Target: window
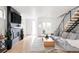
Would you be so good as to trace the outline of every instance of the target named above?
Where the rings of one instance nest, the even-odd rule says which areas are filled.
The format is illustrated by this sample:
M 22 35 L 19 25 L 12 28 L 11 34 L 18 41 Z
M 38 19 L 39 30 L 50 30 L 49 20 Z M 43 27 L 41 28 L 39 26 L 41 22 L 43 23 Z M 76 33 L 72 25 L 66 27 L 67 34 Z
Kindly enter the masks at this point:
M 0 8 L 0 18 L 4 18 L 4 15 L 2 10 Z

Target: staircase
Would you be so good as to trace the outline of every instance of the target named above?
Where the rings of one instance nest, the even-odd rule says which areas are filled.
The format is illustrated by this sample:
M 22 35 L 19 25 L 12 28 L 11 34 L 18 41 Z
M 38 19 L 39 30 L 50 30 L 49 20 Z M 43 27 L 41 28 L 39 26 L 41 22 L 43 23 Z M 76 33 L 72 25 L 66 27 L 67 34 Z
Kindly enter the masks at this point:
M 75 27 L 79 24 L 79 6 L 76 7 L 70 10 L 66 13 L 65 14 L 64 16 L 63 14 L 63 18 L 60 24 L 55 32 L 56 32 L 55 35 L 60 36 L 62 36 L 63 32 L 68 32 L 68 33 L 72 32 Z
M 74 13 L 74 15 L 70 17 L 72 18 L 68 21 L 67 22 L 64 27 L 64 30 L 67 32 L 71 32 L 71 30 L 73 30 L 79 23 L 79 9 L 77 9 Z

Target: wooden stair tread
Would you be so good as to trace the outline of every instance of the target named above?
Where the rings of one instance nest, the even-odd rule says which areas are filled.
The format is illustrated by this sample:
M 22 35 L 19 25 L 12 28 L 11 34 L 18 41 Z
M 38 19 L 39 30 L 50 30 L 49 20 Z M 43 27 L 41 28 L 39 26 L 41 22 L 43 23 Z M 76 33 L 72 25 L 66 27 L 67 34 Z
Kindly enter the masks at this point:
M 63 29 L 65 30 L 63 31 L 67 31 L 70 27 L 67 27 Z
M 72 19 L 79 19 L 79 16 L 73 16 Z
M 72 21 L 68 21 L 65 25 L 65 26 L 72 25 L 76 22 Z
M 75 12 L 74 15 L 79 16 L 79 12 Z
M 69 28 L 69 30 L 73 28 L 72 27 L 76 26 L 74 25 L 75 23 L 75 21 L 68 21 L 64 27 L 64 28 L 66 32 Z
M 68 24 L 70 25 L 65 25 L 65 27 L 69 27 L 74 24 Z
M 65 26 L 64 29 L 66 30 L 70 28 L 72 26 Z
M 77 21 L 79 19 L 71 19 L 71 21 Z
M 75 23 L 75 21 L 69 21 L 64 25 L 68 26 L 66 25 L 71 25 Z
M 75 11 L 79 12 L 79 8 Z
M 69 30 L 67 29 L 63 30 L 65 31 Z

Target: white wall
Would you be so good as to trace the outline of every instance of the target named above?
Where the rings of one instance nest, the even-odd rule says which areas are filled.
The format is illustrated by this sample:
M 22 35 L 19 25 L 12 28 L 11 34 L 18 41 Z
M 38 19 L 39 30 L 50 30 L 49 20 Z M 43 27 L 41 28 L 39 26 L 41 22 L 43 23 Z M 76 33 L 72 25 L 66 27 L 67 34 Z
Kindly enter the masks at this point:
M 22 22 L 22 26 L 24 31 L 24 35 L 27 35 L 32 33 L 32 23 L 31 19 L 22 19 L 23 21 Z
M 33 18 L 29 18 L 25 19 L 21 19 L 24 21 L 22 21 L 22 25 L 24 32 L 25 37 L 27 35 L 33 35 L 31 34 L 36 35 L 37 33 L 36 34 L 37 30 L 37 21 Z
M 31 35 L 33 32 L 36 32 L 38 35 L 41 35 L 44 28 L 46 30 L 46 33 L 51 33 L 56 30 L 57 27 L 53 26 L 56 25 L 56 26 L 60 24 L 57 24 L 58 21 L 52 21 L 56 19 L 51 18 L 51 17 L 48 17 L 46 18 L 46 17 L 44 18 L 41 17 L 41 18 L 34 19 L 34 18 L 27 18 L 27 19 L 22 19 L 23 21 L 22 21 L 22 26 L 24 30 L 24 34 L 25 36 L 29 34 Z M 33 25 L 32 23 L 34 21 L 36 22 L 35 24 L 36 24 L 35 27 Z M 43 23 L 47 23 L 45 24 L 45 27 L 43 26 Z M 49 26 L 48 23 L 50 23 Z M 34 29 L 35 28 L 35 29 Z
M 49 17 L 41 17 L 39 18 L 38 19 L 38 34 L 42 34 L 42 31 L 45 30 L 47 34 L 48 33 L 53 33 L 56 29 L 59 24 L 60 23 L 56 23 L 59 21 L 55 19 L 57 18 Z
M 33 21 L 37 22 L 36 23 L 36 32 L 40 35 L 42 33 L 43 27 L 42 23 L 44 23 L 42 22 L 48 23 L 46 22 L 51 23 L 51 25 L 48 29 L 46 24 L 45 28 L 47 33 L 51 33 L 52 32 L 53 33 L 58 27 L 62 19 L 63 18 L 58 18 L 58 16 L 60 16 L 62 14 L 67 12 L 68 10 L 73 8 L 73 6 L 58 6 L 44 7 L 45 6 L 41 7 L 30 7 L 24 6 L 26 7 L 13 7 L 16 9 L 20 12 L 21 12 L 22 18 L 22 25 L 24 29 L 24 33 L 25 35 L 28 34 L 32 34 L 33 31 L 32 22 Z M 40 23 L 42 27 L 40 29 L 39 27 Z
M 6 6 L 0 6 L 0 10 L 2 10 L 4 14 L 4 17 L 2 18 L 0 18 L 0 33 L 5 34 L 5 32 L 7 29 L 7 10 Z

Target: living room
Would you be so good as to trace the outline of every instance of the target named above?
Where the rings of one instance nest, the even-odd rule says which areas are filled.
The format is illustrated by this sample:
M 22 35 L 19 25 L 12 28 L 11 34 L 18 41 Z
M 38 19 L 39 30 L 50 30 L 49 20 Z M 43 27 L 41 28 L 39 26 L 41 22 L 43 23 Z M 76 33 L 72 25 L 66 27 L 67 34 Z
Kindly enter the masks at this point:
M 2 43 L 0 43 L 4 45 L 1 45 L 1 49 L 5 47 L 5 49 L 0 51 L 3 51 L 1 52 L 14 53 L 29 53 L 27 52 L 32 53 L 66 53 L 75 52 L 73 51 L 77 52 L 79 51 L 78 46 L 78 40 L 76 39 L 79 39 L 78 32 L 79 32 L 78 29 L 79 27 L 77 22 L 78 20 L 79 14 L 77 13 L 78 11 L 78 6 L 1 6 L 0 9 L 0 16 L 1 14 L 0 21 L 1 22 L 0 29 L 0 33 L 1 39 L 6 39 L 2 41 L 4 42 L 7 38 L 6 44 Z M 77 15 L 75 16 L 74 17 L 74 19 L 73 16 L 74 15 Z M 73 20 L 71 18 L 72 15 Z M 68 20 L 70 19 L 72 20 L 72 21 Z M 75 25 L 72 24 L 77 24 Z M 66 39 L 67 41 L 64 40 Z M 75 42 L 77 43 L 74 43 Z M 61 46 L 63 47 L 60 47 Z M 76 47 L 78 48 L 75 48 Z

